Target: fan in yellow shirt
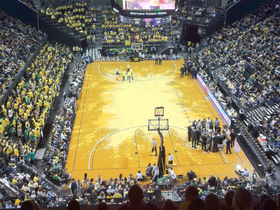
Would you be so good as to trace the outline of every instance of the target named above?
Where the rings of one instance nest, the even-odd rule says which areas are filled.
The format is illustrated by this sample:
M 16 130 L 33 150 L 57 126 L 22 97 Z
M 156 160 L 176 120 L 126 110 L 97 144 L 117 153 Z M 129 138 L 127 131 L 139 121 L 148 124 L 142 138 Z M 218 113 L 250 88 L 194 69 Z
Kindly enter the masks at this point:
M 7 111 L 5 107 L 3 106 L 5 105 L 2 105 L 2 109 L 4 116 L 7 116 Z
M 11 108 L 11 104 L 9 100 L 7 103 L 7 108 L 10 109 Z M 8 99 L 11 100 L 11 98 Z
M 17 110 L 18 108 L 18 103 L 14 103 L 14 109 Z
M 14 155 L 15 157 L 19 157 L 19 152 L 17 147 L 15 147 L 14 151 Z
M 19 116 L 22 116 L 24 111 L 22 107 L 23 106 L 20 106 L 19 111 Z
M 42 100 L 38 100 L 38 107 L 41 107 L 42 105 Z
M 38 127 L 36 127 L 34 131 L 35 139 L 36 142 L 39 138 L 40 134 L 40 128 Z M 39 123 L 38 124 L 39 126 Z
M 46 125 L 44 124 L 45 122 L 43 115 L 40 119 L 41 123 L 41 127 L 42 126 Z
M 9 125 L 9 121 L 7 117 L 6 117 L 4 121 L 4 127 L 7 128 L 5 127 Z
M 48 110 L 50 107 L 50 103 L 46 101 L 45 100 L 44 105 Z
M 15 176 L 12 180 L 12 184 L 16 185 L 15 184 L 17 183 L 17 179 L 16 181 Z
M 28 120 L 28 116 L 26 112 L 24 112 L 23 117 L 23 118 L 25 121 Z
M 27 108 L 30 112 L 32 109 L 31 104 L 28 104 L 27 107 Z
M 13 152 L 12 147 L 8 145 L 7 148 L 8 146 L 7 151 L 7 155 L 9 155 Z
M 44 92 L 46 95 L 49 90 L 49 88 L 46 84 L 44 87 L 45 91 Z
M 28 92 L 29 98 L 33 98 L 33 92 L 31 91 Z
M 16 126 L 16 119 L 14 119 L 12 123 L 15 128 Z

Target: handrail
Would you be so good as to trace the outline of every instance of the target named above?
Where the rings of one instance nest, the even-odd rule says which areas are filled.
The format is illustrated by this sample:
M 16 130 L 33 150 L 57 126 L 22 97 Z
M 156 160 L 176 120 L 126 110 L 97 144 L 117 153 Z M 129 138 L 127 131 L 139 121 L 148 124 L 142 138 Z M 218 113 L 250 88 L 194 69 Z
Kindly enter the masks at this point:
M 35 12 L 38 13 L 38 11 L 31 7 L 27 4 L 26 3 L 21 1 L 22 0 L 17 0 L 20 2 L 31 9 Z
M 227 10 L 231 9 L 231 8 L 241 2 L 241 0 L 239 0 L 233 4 L 229 7 L 224 10 L 227 12 Z

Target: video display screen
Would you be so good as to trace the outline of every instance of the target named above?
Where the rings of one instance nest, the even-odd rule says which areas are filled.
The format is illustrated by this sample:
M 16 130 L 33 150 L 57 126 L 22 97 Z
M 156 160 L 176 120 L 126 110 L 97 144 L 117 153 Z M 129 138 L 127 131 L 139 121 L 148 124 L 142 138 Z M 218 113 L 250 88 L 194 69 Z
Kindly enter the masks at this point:
M 175 10 L 175 0 L 115 0 L 118 5 L 124 10 L 133 10 L 137 11 L 142 10 L 156 11 L 167 10 Z
M 144 22 L 146 26 L 148 26 L 152 25 L 153 21 L 153 19 L 151 18 L 145 18 L 147 19 L 143 19 L 143 23 Z
M 161 25 L 163 23 L 163 19 L 161 18 L 155 18 L 154 21 L 154 25 Z
M 162 25 L 164 23 L 169 23 L 171 21 L 171 17 L 170 16 L 165 18 L 137 18 L 125 17 L 121 15 L 120 16 L 120 22 L 128 24 L 139 25 L 147 25 L 145 26 L 154 25 Z
M 133 24 L 136 25 L 141 25 L 141 19 L 139 18 L 134 18 L 134 20 Z

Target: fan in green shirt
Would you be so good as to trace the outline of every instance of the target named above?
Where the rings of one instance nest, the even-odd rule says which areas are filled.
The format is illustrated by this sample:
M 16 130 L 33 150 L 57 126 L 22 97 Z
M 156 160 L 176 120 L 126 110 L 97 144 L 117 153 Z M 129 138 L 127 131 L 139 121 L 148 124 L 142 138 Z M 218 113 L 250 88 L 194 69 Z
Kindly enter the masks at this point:
M 35 159 L 35 155 L 34 150 L 33 151 L 29 153 L 30 159 L 31 164 L 34 164 Z
M 31 132 L 30 135 L 30 139 L 32 147 L 34 147 L 35 141 L 35 136 L 33 132 Z
M 30 129 L 25 129 L 24 134 L 25 141 L 28 141 L 29 139 L 29 134 L 28 136 L 29 130 Z
M 56 170 L 57 168 L 57 162 L 54 166 L 53 164 L 53 170 Z
M 29 159 L 29 158 L 27 151 L 24 155 L 24 159 L 26 164 L 28 163 Z
M 61 180 L 61 179 L 56 173 L 53 178 L 57 181 L 60 182 Z

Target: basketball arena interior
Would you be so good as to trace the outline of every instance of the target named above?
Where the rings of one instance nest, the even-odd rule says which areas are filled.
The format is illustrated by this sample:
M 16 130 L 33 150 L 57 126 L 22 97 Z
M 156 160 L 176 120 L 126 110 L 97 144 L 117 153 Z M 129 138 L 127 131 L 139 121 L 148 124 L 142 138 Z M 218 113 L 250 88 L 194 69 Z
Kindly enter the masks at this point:
M 18 208 L 27 210 L 40 209 L 108 209 L 219 210 L 280 209 L 280 7 L 279 0 L 51 0 L 1 0 L 0 5 L 0 60 L 0 104 L 0 155 L 0 207 L 5 209 Z

